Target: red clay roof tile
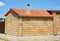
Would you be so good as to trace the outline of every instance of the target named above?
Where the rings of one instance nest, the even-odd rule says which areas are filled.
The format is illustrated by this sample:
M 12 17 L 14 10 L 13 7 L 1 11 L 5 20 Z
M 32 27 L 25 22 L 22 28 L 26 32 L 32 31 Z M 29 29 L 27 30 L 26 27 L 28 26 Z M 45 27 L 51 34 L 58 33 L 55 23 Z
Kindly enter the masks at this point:
M 9 10 L 11 10 L 18 15 L 24 17 L 53 17 L 53 15 L 52 15 L 48 12 L 46 11 L 48 10 L 30 10 L 30 14 L 27 14 L 25 9 L 22 9 L 12 8 Z

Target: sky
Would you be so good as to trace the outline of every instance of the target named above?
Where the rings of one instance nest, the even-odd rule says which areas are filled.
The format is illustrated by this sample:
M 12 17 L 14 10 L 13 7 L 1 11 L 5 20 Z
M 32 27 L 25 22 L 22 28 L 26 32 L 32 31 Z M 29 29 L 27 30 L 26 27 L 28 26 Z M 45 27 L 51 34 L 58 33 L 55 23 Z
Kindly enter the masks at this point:
M 60 10 L 60 0 L 0 0 L 0 18 L 4 18 L 4 16 L 9 9 L 12 8 L 26 8 L 26 5 L 29 4 L 30 4 L 30 8 L 33 9 L 46 10 Z

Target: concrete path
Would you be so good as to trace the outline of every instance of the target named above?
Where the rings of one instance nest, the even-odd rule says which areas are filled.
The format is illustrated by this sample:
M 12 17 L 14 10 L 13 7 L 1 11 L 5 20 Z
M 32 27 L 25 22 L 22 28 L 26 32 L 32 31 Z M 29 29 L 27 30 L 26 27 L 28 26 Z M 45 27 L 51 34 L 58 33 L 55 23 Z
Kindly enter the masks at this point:
M 18 37 L 17 36 L 7 35 L 4 34 L 0 34 L 0 37 L 11 41 L 18 41 Z
M 29 41 L 38 40 L 42 40 L 44 41 L 48 40 L 46 41 L 51 40 L 55 40 L 53 39 L 58 40 L 60 40 L 60 35 L 56 36 L 51 35 L 45 36 L 47 35 L 35 36 L 25 36 L 21 37 L 23 36 L 17 36 L 19 37 L 10 35 L 0 34 L 0 37 L 11 41 Z

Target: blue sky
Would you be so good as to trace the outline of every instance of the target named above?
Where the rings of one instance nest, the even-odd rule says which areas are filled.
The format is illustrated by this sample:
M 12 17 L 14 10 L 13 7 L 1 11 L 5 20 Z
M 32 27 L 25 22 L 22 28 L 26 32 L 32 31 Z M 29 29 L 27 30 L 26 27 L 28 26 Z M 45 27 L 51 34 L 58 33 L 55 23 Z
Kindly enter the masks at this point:
M 26 8 L 26 4 L 30 4 L 30 6 L 32 9 L 36 9 L 49 10 L 60 10 L 60 0 L 0 0 L 0 18 L 4 17 L 4 14 L 11 8 Z

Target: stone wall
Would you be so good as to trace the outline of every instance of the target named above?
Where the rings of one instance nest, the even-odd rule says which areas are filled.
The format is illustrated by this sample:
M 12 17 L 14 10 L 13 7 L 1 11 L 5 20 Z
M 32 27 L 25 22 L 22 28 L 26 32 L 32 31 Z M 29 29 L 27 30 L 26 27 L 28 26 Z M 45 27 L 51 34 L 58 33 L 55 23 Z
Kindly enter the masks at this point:
M 56 13 L 55 18 L 55 22 L 54 29 L 55 33 L 60 35 L 60 14 L 58 13 Z
M 20 34 L 21 36 L 21 29 L 22 31 L 20 24 L 19 23 L 21 22 L 18 17 L 19 16 L 16 16 L 12 11 L 10 14 L 6 16 L 5 25 L 5 34 L 15 35 Z M 13 14 L 12 15 L 12 13 L 13 13 Z M 20 32 L 19 33 L 19 31 L 20 31 Z
M 23 20 L 23 35 L 49 35 L 53 34 L 53 19 L 51 18 L 23 18 L 22 22 Z
M 60 29 L 60 15 L 59 14 L 55 15 L 54 14 L 54 19 L 52 18 L 34 18 L 30 17 L 32 18 L 24 17 L 19 17 L 15 14 L 12 12 L 10 12 L 10 14 L 6 16 L 5 25 L 5 34 L 16 35 L 20 36 L 24 35 L 24 36 L 37 35 L 52 35 L 53 33 L 53 27 L 54 29 L 54 33 L 60 34 L 60 31 L 59 33 Z M 13 14 L 12 15 L 12 13 L 13 13 Z
M 10 12 L 10 14 L 6 16 L 5 25 L 5 32 L 6 34 L 15 35 L 48 35 L 46 34 L 50 35 L 53 34 L 53 19 L 51 18 L 30 18 L 24 17 L 26 18 L 22 17 L 19 17 L 12 12 L 11 14 Z M 12 13 L 13 13 L 13 14 L 12 15 Z

